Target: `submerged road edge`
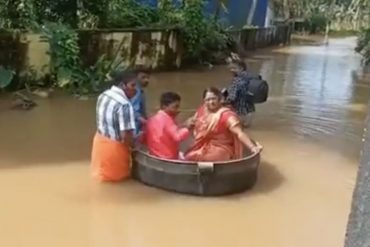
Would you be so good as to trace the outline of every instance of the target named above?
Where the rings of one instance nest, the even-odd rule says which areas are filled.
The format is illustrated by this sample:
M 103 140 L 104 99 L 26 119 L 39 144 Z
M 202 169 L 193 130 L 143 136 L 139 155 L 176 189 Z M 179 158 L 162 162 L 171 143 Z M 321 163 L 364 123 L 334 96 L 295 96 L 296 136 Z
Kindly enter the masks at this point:
M 351 209 L 347 226 L 345 241 L 345 247 L 370 247 L 370 103 L 369 101 L 368 110 L 366 124 L 365 124 L 363 136 L 363 146 L 361 154 L 360 164 L 358 170 L 355 188 L 353 193 Z

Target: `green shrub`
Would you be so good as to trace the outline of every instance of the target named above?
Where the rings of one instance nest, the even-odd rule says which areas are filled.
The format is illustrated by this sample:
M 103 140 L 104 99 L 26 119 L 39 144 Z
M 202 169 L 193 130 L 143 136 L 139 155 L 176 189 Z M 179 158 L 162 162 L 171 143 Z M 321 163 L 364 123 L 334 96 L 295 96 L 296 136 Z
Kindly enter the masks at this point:
M 305 22 L 306 28 L 311 34 L 315 34 L 316 33 L 325 31 L 326 25 L 328 20 L 327 17 L 320 13 L 314 13 L 308 18 L 307 18 Z
M 109 59 L 104 55 L 101 56 L 94 65 L 87 68 L 82 65 L 82 61 L 80 57 L 80 49 L 78 45 L 78 35 L 76 31 L 62 24 L 50 23 L 42 27 L 43 40 L 49 43 L 50 49 L 49 53 L 51 58 L 51 73 L 54 78 L 55 86 L 66 89 L 74 94 L 78 95 L 95 94 L 107 87 L 107 83 L 110 79 L 110 75 L 122 62 L 123 58 L 118 59 L 119 50 L 123 47 L 124 39 L 117 49 L 116 56 L 114 59 Z
M 150 7 L 139 3 L 134 0 L 114 0 L 109 2 L 109 14 L 107 18 L 107 27 L 112 28 L 120 28 L 143 27 L 150 27 L 153 23 L 157 23 L 159 19 L 156 9 Z
M 362 55 L 364 64 L 370 64 L 370 29 L 365 29 L 361 31 L 358 38 L 356 49 L 354 50 Z

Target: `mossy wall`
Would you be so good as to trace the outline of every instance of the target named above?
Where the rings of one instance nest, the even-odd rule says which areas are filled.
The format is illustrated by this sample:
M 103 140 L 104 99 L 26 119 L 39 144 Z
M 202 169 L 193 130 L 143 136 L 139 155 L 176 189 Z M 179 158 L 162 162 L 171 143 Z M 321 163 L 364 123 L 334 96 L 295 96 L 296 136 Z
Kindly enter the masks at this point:
M 291 30 L 290 26 L 284 25 L 280 25 L 282 26 L 278 26 L 263 28 L 248 28 L 230 31 L 237 43 L 242 46 L 246 50 L 250 50 L 272 46 L 281 45 L 285 45 L 289 43 L 291 35 Z
M 178 29 L 118 29 L 116 30 L 79 30 L 79 43 L 82 59 L 85 65 L 88 66 L 95 64 L 100 55 L 105 54 L 109 57 L 114 57 L 117 53 L 117 49 L 121 44 L 121 48 L 118 52 L 118 56 L 124 58 L 122 64 L 132 66 L 143 65 L 153 70 L 167 70 L 181 68 L 181 63 L 183 50 L 182 47 L 182 38 Z M 5 30 L 0 31 L 0 65 L 16 71 L 15 85 L 19 85 L 19 76 L 21 72 L 31 69 L 37 71 L 40 76 L 47 74 L 49 70 L 50 58 L 48 54 L 49 47 L 48 43 L 42 42 L 40 34 L 19 31 Z M 289 43 L 291 32 L 291 27 L 282 25 L 268 28 L 250 28 L 230 31 L 236 42 L 247 50 Z
M 140 30 L 83 30 L 79 31 L 80 38 L 79 42 L 81 50 L 81 56 L 86 65 L 93 65 L 101 54 L 107 54 L 108 57 L 112 57 L 116 56 L 116 52 L 122 43 L 121 49 L 118 52 L 119 57 L 123 58 L 123 64 L 129 66 L 142 65 L 153 70 L 162 70 L 178 68 L 181 66 L 182 50 L 179 31 L 175 29 L 160 30 L 162 29 L 142 29 Z
M 136 30 L 123 29 L 119 30 L 79 30 L 79 44 L 81 52 L 81 57 L 86 65 L 93 65 L 101 54 L 107 54 L 110 58 L 116 55 L 117 48 L 123 41 L 119 55 L 124 58 L 123 63 L 130 66 L 143 65 L 153 70 L 162 70 L 178 68 L 181 66 L 182 48 L 179 31 L 175 29 L 144 29 Z M 48 43 L 41 41 L 41 35 L 27 32 L 8 30 L 2 30 L 0 33 L 0 65 L 10 69 L 15 70 L 18 76 L 20 72 L 32 68 L 42 75 L 49 72 L 50 57 L 48 56 L 49 47 Z

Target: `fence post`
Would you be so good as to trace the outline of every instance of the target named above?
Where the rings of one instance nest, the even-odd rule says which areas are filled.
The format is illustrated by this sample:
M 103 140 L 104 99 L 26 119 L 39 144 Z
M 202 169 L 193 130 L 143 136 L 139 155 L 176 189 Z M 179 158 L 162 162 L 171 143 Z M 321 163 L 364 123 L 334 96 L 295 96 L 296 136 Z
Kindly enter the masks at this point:
M 356 184 L 353 194 L 352 205 L 348 223 L 347 228 L 345 244 L 345 247 L 370 247 L 370 106 L 368 109 L 368 114 L 363 136 L 363 146 Z

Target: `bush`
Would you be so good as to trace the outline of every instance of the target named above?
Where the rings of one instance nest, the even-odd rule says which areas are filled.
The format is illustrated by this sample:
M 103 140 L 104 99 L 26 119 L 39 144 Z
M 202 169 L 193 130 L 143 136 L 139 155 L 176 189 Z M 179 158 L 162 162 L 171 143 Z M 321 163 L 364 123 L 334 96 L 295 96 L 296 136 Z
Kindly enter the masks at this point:
M 78 1 L 78 7 L 75 0 L 36 0 L 32 1 L 16 0 L 0 0 L 0 28 L 40 29 L 44 36 L 45 41 L 49 43 L 50 48 L 52 79 L 58 87 L 67 89 L 77 94 L 85 94 L 97 92 L 103 87 L 110 72 L 119 63 L 102 56 L 95 65 L 88 68 L 83 68 L 78 43 L 78 36 L 74 28 L 132 28 L 143 27 L 147 28 L 160 27 L 178 27 L 183 35 L 184 55 L 184 60 L 192 63 L 213 62 L 214 53 L 226 53 L 230 39 L 224 27 L 214 17 L 204 15 L 204 0 L 195 0 L 183 1 L 182 6 L 174 5 L 173 1 L 162 1 L 157 9 L 134 0 L 84 0 Z M 5 78 L 9 75 L 3 72 Z
M 141 4 L 134 0 L 114 0 L 109 3 L 108 10 L 110 14 L 108 15 L 107 20 L 106 27 L 111 28 L 119 28 L 142 27 L 149 27 L 155 23 L 159 22 L 159 16 L 157 13 L 157 9 L 152 8 L 152 7 Z
M 363 63 L 367 65 L 368 64 L 370 64 L 370 29 L 365 29 L 361 31 L 358 38 L 357 45 L 355 49 L 355 51 L 361 54 L 363 58 Z
M 306 19 L 305 24 L 307 30 L 312 34 L 325 31 L 326 25 L 328 20 L 327 17 L 320 13 L 315 13 L 310 16 L 310 17 Z
M 197 62 L 210 59 L 213 52 L 224 50 L 227 46 L 228 36 L 224 29 L 215 19 L 204 15 L 204 0 L 197 0 L 187 1 L 180 6 L 175 6 L 172 1 L 162 1 L 160 6 L 156 8 L 141 4 L 134 0 L 115 0 L 110 3 L 110 14 L 107 20 L 107 27 L 121 28 L 144 27 L 163 27 L 174 26 L 179 27 L 183 35 L 184 55 L 185 60 L 193 62 Z
M 182 21 L 179 23 L 182 28 L 184 39 L 185 60 L 194 61 L 209 60 L 213 52 L 217 52 L 225 49 L 226 48 L 229 36 L 217 21 L 213 18 L 205 16 L 203 12 L 204 8 L 204 0 L 192 0 L 194 1 L 189 1 L 181 8 Z
M 62 24 L 51 23 L 42 27 L 43 39 L 48 42 L 50 47 L 51 67 L 51 73 L 54 79 L 56 86 L 67 90 L 76 95 L 95 94 L 106 88 L 112 72 L 117 69 L 121 63 L 123 58 L 118 59 L 119 50 L 122 48 L 124 41 L 123 39 L 117 50 L 115 58 L 109 59 L 104 55 L 101 56 L 94 65 L 87 68 L 83 66 L 80 56 L 80 49 L 78 45 L 78 35 L 76 31 Z

